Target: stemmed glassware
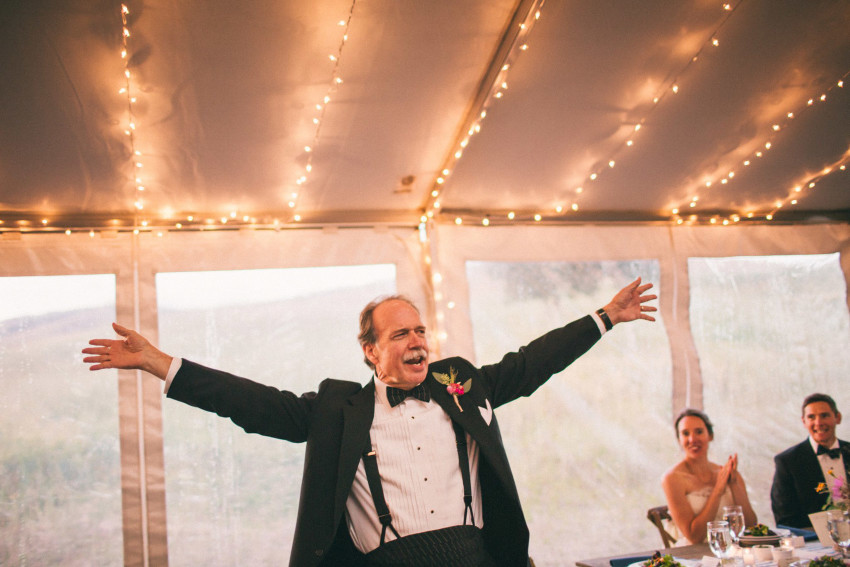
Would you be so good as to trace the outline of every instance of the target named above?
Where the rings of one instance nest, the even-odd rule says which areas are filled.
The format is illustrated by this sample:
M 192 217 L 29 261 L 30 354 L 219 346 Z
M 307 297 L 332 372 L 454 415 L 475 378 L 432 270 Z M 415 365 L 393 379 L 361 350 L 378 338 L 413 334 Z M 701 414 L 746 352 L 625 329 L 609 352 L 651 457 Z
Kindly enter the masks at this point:
M 834 509 L 836 510 L 827 510 L 827 524 L 830 536 L 835 543 L 840 547 L 843 557 L 850 557 L 850 511 Z
M 734 551 L 733 541 L 728 521 L 713 521 L 707 523 L 707 537 L 710 548 L 715 556 L 720 560 L 721 566 L 729 565 L 733 561 Z
M 742 507 L 739 505 L 732 505 L 728 506 L 723 506 L 722 513 L 723 520 L 727 522 L 732 540 L 735 544 L 739 543 L 740 538 L 743 534 L 745 530 L 745 522 Z

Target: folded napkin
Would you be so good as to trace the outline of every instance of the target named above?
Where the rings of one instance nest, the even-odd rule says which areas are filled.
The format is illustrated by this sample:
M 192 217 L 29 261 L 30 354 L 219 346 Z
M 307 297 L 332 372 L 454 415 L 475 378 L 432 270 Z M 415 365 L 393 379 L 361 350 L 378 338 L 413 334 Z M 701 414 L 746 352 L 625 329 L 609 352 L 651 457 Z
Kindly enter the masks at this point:
M 784 529 L 789 531 L 792 535 L 797 536 L 802 536 L 805 541 L 813 541 L 819 539 L 815 531 L 787 526 L 783 525 L 777 525 L 777 529 Z

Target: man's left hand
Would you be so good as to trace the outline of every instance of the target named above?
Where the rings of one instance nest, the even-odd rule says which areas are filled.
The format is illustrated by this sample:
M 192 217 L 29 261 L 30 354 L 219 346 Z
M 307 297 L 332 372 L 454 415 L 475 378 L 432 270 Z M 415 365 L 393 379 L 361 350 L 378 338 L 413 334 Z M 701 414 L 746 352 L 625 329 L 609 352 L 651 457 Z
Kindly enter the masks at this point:
M 657 311 L 656 307 L 643 304 L 658 298 L 655 294 L 645 295 L 647 291 L 653 287 L 652 283 L 641 284 L 641 277 L 637 279 L 619 291 L 604 309 L 614 325 L 618 323 L 642 319 L 654 322 L 656 320 L 649 313 Z

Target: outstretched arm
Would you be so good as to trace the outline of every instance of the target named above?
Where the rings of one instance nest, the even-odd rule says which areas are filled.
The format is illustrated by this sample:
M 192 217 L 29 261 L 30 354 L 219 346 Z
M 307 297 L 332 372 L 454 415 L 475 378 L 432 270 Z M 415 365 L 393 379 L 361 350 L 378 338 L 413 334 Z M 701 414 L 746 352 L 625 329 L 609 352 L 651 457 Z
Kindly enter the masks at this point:
M 82 353 L 92 355 L 84 358 L 83 362 L 92 364 L 89 369 L 93 371 L 110 368 L 121 369 L 138 369 L 148 372 L 164 381 L 173 358 L 155 347 L 143 336 L 134 331 L 113 323 L 113 330 L 124 339 L 93 339 L 88 343 L 95 346 L 83 348 Z
M 644 305 L 644 303 L 657 299 L 657 295 L 644 295 L 647 291 L 653 287 L 653 283 L 641 284 L 641 277 L 637 279 L 619 291 L 604 308 L 613 324 L 641 319 L 655 322 L 655 318 L 647 313 L 657 311 L 657 307 Z

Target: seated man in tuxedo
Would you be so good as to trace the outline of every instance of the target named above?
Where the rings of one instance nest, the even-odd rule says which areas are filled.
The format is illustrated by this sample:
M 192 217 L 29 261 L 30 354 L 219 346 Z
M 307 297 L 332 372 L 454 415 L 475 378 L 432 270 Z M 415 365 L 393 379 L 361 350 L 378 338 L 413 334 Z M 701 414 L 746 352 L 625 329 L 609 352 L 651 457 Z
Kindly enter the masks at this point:
M 648 313 L 658 309 L 644 304 L 657 296 L 644 294 L 653 286 L 638 279 L 619 291 L 603 309 L 543 335 L 494 364 L 478 367 L 459 357 L 430 362 L 425 326 L 415 305 L 400 295 L 371 302 L 361 313 L 359 341 L 373 378 L 367 383 L 325 379 L 316 390 L 299 396 L 165 354 L 139 334 L 114 323 L 114 329 L 124 340 L 94 339 L 83 351 L 92 371 L 106 368 L 141 369 L 163 380 L 167 396 L 230 419 L 246 431 L 307 444 L 299 507 L 290 562 L 295 567 L 379 565 L 462 567 L 527 566 L 529 535 L 493 409 L 532 392 L 583 354 L 618 323 L 640 319 L 655 321 Z
M 818 484 L 825 482 L 833 483 L 835 478 L 846 478 L 850 461 L 850 443 L 837 439 L 836 426 L 841 423 L 842 417 L 833 398 L 826 394 L 814 393 L 805 398 L 802 408 L 802 421 L 809 433 L 808 439 L 775 456 L 775 473 L 771 490 L 771 505 L 777 526 L 786 526 L 798 528 L 811 528 L 809 514 L 821 511 L 826 502 L 827 494 L 817 492 Z

